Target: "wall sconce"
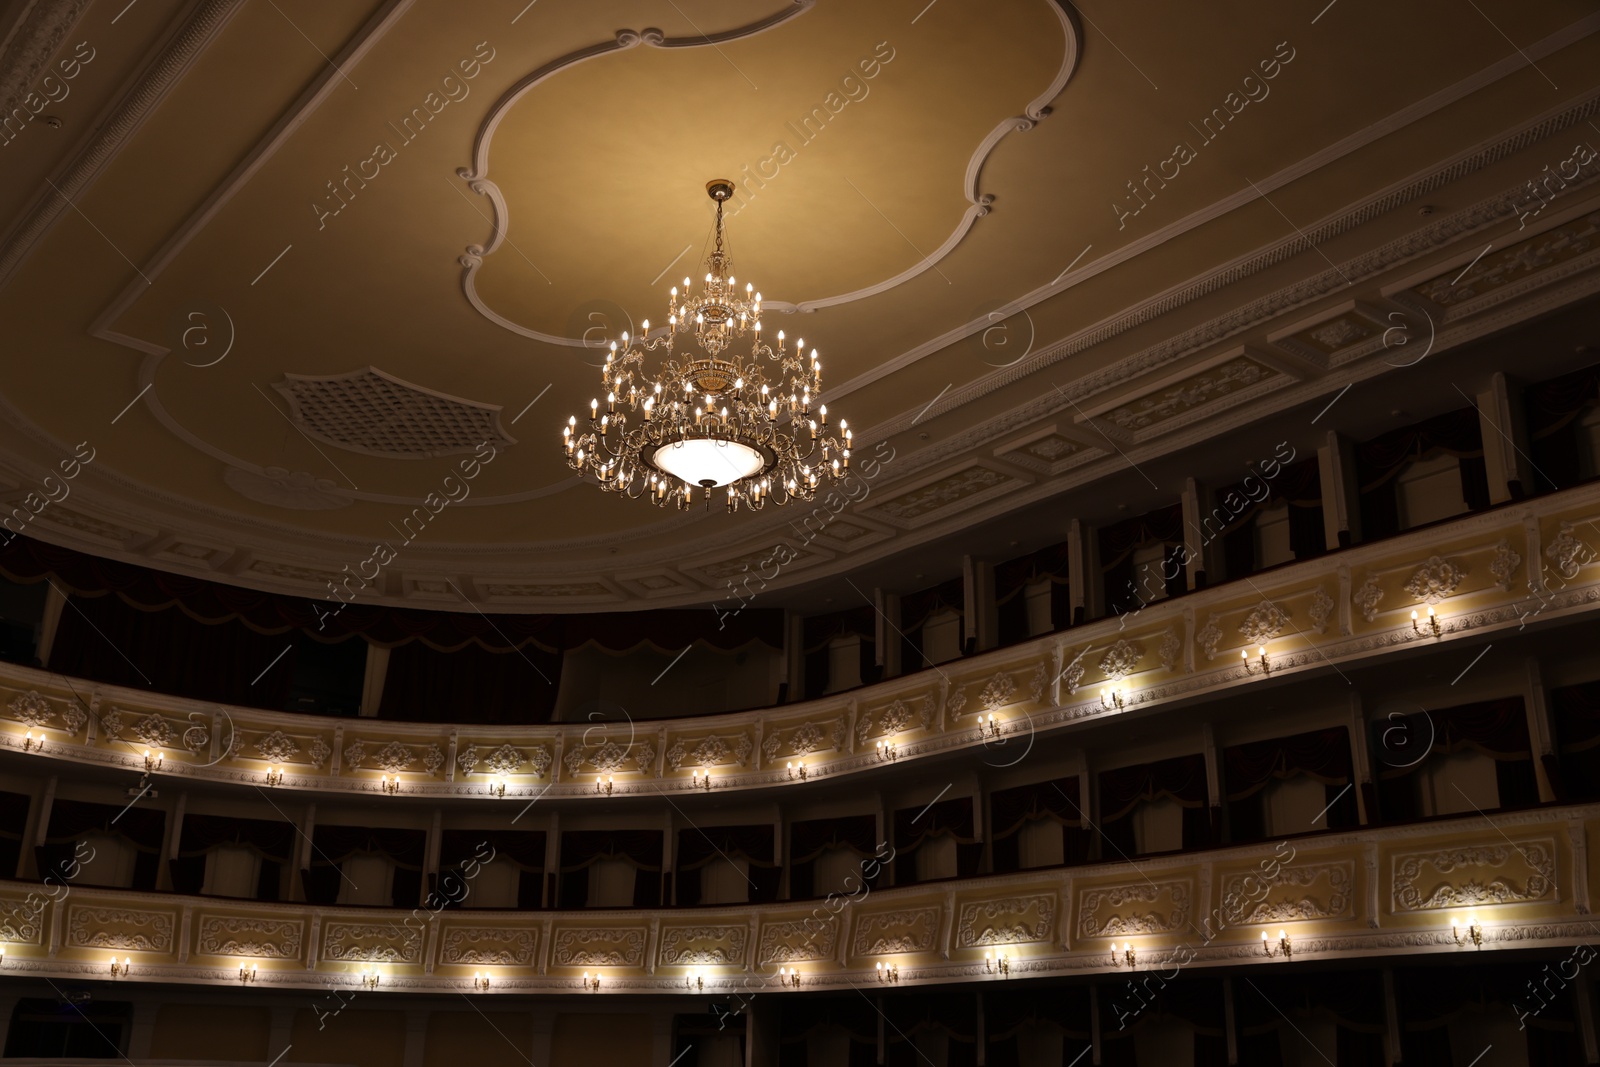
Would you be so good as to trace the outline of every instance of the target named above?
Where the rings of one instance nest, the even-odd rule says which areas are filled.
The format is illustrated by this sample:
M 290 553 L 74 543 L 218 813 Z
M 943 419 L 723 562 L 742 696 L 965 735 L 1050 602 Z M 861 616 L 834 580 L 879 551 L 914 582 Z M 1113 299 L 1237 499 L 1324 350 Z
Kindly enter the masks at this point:
M 704 987 L 703 977 L 699 969 L 696 969 L 689 974 L 685 974 L 684 985 L 686 989 L 696 991 L 703 991 Z
M 275 787 L 281 784 L 285 775 L 280 767 L 270 766 L 264 777 L 265 784 L 270 787 Z
M 238 976 L 241 983 L 247 985 L 254 982 L 257 977 L 257 967 L 254 963 L 249 965 L 241 965 L 239 969 Z
M 24 743 L 24 752 L 37 751 L 42 752 L 44 741 L 43 736 L 35 738 L 32 730 L 28 730 L 25 736 Z
M 582 978 L 583 985 L 591 991 L 598 992 L 601 985 L 601 977 L 598 971 L 592 977 L 588 972 L 584 972 Z
M 498 798 L 503 798 L 506 792 L 507 784 L 505 778 L 497 778 L 487 788 L 488 793 Z
M 595 794 L 612 795 L 614 786 L 614 776 L 608 775 L 603 778 L 597 778 L 595 785 Z
M 1280 955 L 1286 959 L 1292 956 L 1292 947 L 1291 940 L 1285 930 L 1279 930 L 1276 950 L 1270 943 L 1267 931 L 1262 931 L 1262 951 L 1269 958 L 1275 958 Z
M 712 781 L 708 770 L 703 774 L 697 769 L 692 770 L 691 782 L 692 788 L 699 788 L 709 791 L 712 787 Z
M 486 973 L 475 972 L 473 978 L 473 986 L 476 991 L 482 992 L 487 991 L 490 987 L 491 981 L 490 976 Z
M 979 717 L 979 738 L 998 738 L 1000 734 L 1000 725 L 996 722 L 995 715 L 991 712 L 986 719 Z
M 792 780 L 797 778 L 803 780 L 807 778 L 807 771 L 804 759 L 797 763 L 791 761 L 786 764 L 787 777 Z
M 143 755 L 143 762 L 146 772 L 153 772 L 161 770 L 164 762 L 164 753 L 158 751 L 153 754 L 149 749 L 146 749 Z
M 986 950 L 984 954 L 984 965 L 987 973 L 997 973 L 1005 976 L 1009 976 L 1009 958 L 1003 950 L 997 954 L 990 950 Z
M 880 963 L 875 964 L 875 968 L 878 980 L 885 983 L 897 983 L 899 978 L 898 968 L 897 964 L 892 963 L 887 965 Z
M 1257 651 L 1257 663 L 1251 663 L 1248 650 L 1241 650 L 1241 658 L 1247 676 L 1258 674 L 1264 676 L 1269 675 L 1272 669 L 1265 645 L 1259 645 Z
M 0 967 L 3 967 L 5 958 L 5 947 L 2 945 L 0 945 Z
M 1116 942 L 1111 943 L 1111 954 L 1113 965 L 1125 964 L 1131 969 L 1136 966 L 1136 955 L 1134 947 L 1131 942 L 1124 943 L 1119 958 L 1119 950 Z
M 400 780 L 397 774 L 392 777 L 386 774 L 381 777 L 381 788 L 384 793 L 388 795 L 396 795 L 400 789 Z
M 114 955 L 110 961 L 110 972 L 113 978 L 121 977 L 125 977 L 131 972 L 131 959 L 126 957 L 119 963 Z
M 890 762 L 897 760 L 897 744 L 892 740 L 881 740 L 876 743 L 876 754 L 879 762 Z
M 1427 630 L 1436 638 L 1440 637 L 1442 633 L 1441 627 L 1437 618 L 1434 607 L 1430 605 L 1427 609 Z M 1414 632 L 1419 635 L 1423 635 L 1425 631 L 1419 623 L 1418 612 L 1414 609 L 1411 613 L 1411 621 Z
M 1452 936 L 1457 945 L 1471 944 L 1480 949 L 1483 942 L 1483 929 L 1476 916 L 1469 913 L 1466 922 L 1466 936 L 1461 935 L 1461 920 L 1457 917 L 1452 917 Z
M 779 974 L 780 985 L 786 986 L 790 988 L 797 989 L 801 987 L 801 978 L 797 969 L 781 968 Z
M 1101 701 L 1102 707 L 1108 710 L 1120 710 L 1124 708 L 1125 704 L 1122 688 L 1114 687 L 1104 687 L 1101 692 Z
M 360 976 L 362 987 L 369 990 L 377 989 L 382 976 L 374 969 L 363 969 Z

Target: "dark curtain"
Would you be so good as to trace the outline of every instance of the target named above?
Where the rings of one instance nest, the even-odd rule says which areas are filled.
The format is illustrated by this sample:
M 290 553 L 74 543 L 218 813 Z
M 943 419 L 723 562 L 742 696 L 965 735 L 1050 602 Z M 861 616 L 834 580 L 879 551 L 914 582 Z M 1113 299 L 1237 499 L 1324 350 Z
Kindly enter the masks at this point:
M 1176 564 L 1181 560 L 1185 535 L 1181 502 L 1097 530 L 1100 565 L 1104 583 L 1105 602 L 1108 613 L 1126 614 L 1155 599 L 1155 590 L 1164 589 L 1167 596 L 1179 596 L 1188 589 L 1184 570 Z M 1167 545 L 1160 574 L 1136 574 L 1132 557 L 1136 550 L 1154 544 Z
M 488 830 L 446 829 L 441 832 L 439 866 L 442 880 L 451 871 L 464 880 L 464 872 L 484 854 L 492 855 L 492 862 L 509 864 L 519 869 L 517 909 L 534 910 L 540 908 L 547 836 L 543 830 Z M 448 906 L 458 905 L 465 899 L 448 892 L 438 895 Z
M 982 852 L 975 829 L 972 797 L 957 797 L 922 807 L 897 810 L 893 817 L 895 860 L 895 885 L 900 886 L 914 884 L 918 881 L 915 860 L 916 851 L 934 837 L 949 836 L 957 842 L 957 877 L 965 878 L 977 875 Z
M 947 1067 L 968 1067 L 976 1063 L 976 997 L 969 991 L 955 993 L 925 992 L 912 996 L 893 996 L 884 998 L 886 1067 L 925 1067 L 926 1057 L 914 1045 L 918 1031 L 942 1031 L 947 1036 Z
M 953 611 L 960 615 L 964 606 L 964 582 L 960 576 L 900 598 L 900 631 L 902 643 L 902 669 L 906 674 L 919 670 L 928 665 L 922 647 L 922 628 L 931 616 L 944 611 Z M 963 622 L 962 642 L 963 648 L 966 638 Z
M 1481 510 L 1490 506 L 1480 418 L 1476 409 L 1470 406 L 1385 433 L 1355 447 L 1363 541 L 1371 541 L 1400 532 L 1397 493 L 1394 480 L 1409 463 L 1443 454 L 1455 456 L 1459 461 L 1464 503 L 1469 511 Z
M 361 827 L 317 824 L 313 829 L 310 867 L 300 872 L 307 903 L 329 906 L 337 901 L 342 874 L 340 864 L 357 854 L 379 854 L 387 857 L 394 865 L 391 900 L 393 906 L 411 907 L 421 899 L 422 875 L 426 852 L 426 835 L 425 831 L 399 828 Z
M 836 638 L 856 636 L 861 638 L 860 661 L 860 674 L 863 685 L 878 681 L 881 673 L 876 664 L 875 632 L 876 610 L 872 604 L 864 604 L 859 607 L 823 615 L 809 617 L 803 620 L 804 692 L 809 698 L 819 696 L 827 691 L 831 679 L 829 645 Z
M 543 723 L 551 720 L 560 680 L 562 655 L 531 647 L 495 652 L 471 644 L 451 652 L 441 652 L 417 641 L 391 650 L 379 710 L 379 718 L 416 722 Z
M 47 669 L 57 673 L 140 690 L 180 694 L 194 699 L 269 709 L 283 709 L 289 695 L 294 673 L 293 635 L 260 633 L 234 620 L 211 625 L 197 621 L 177 608 L 141 610 L 114 596 L 85 597 L 73 594 L 63 612 Z
M 1088 861 L 1091 838 L 1079 806 L 1079 783 L 1077 775 L 993 792 L 989 799 L 992 865 L 994 874 L 1021 870 L 1018 837 L 1026 824 L 1043 819 L 1051 821 L 1060 826 L 1063 842 L 1063 862 L 1070 865 Z
M 1132 816 L 1139 804 L 1164 798 L 1175 799 L 1183 808 L 1183 845 L 1185 849 L 1206 847 L 1214 842 L 1213 814 L 1210 810 L 1205 758 L 1197 754 L 1101 772 L 1098 777 L 1102 832 L 1110 847 L 1102 853 L 1102 859 L 1110 861 L 1138 854 Z
M 1358 812 L 1354 790 L 1348 788 L 1353 776 L 1348 730 L 1342 726 L 1227 748 L 1222 753 L 1223 789 L 1230 840 L 1236 843 L 1265 838 L 1265 788 L 1270 782 L 1306 775 L 1323 784 L 1329 807 L 1326 815 L 1328 829 L 1343 829 L 1357 825 Z
M 1070 625 L 1070 542 L 1060 542 L 996 565 L 993 574 L 1001 645 L 1013 644 L 1030 638 L 1027 608 L 1027 588 L 1040 579 L 1049 581 L 1051 594 L 1051 630 L 1060 630 Z
M 236 619 L 258 634 L 278 634 L 300 629 L 317 639 L 331 642 L 357 635 L 386 648 L 418 640 L 440 651 L 451 651 L 470 643 L 495 652 L 533 644 L 551 653 L 577 648 L 591 642 L 617 653 L 648 643 L 660 651 L 675 652 L 693 641 L 731 652 L 756 639 L 777 650 L 783 646 L 783 610 L 750 608 L 725 614 L 696 608 L 550 615 L 438 611 L 341 602 L 350 595 L 342 590 L 322 600 L 267 593 L 119 562 L 17 536 L 0 547 L 0 573 L 14 581 L 29 583 L 51 577 L 68 592 L 93 600 L 111 592 L 128 604 L 146 612 L 175 606 L 197 621 L 216 624 Z
M 586 906 L 588 893 L 588 867 L 601 858 L 625 860 L 635 868 L 634 907 L 659 907 L 662 900 L 663 832 L 659 830 L 567 831 L 560 835 L 560 897 L 557 905 L 563 908 L 580 908 Z
M 800 900 L 814 897 L 814 865 L 817 858 L 829 848 L 848 848 L 864 861 L 878 853 L 877 819 L 870 814 L 840 818 L 796 821 L 789 826 L 790 885 L 789 899 Z M 874 888 L 882 873 L 874 869 L 872 877 L 862 876 Z
M 1530 492 L 1544 492 L 1572 487 L 1582 481 L 1584 474 L 1579 456 L 1580 443 L 1578 431 L 1582 415 L 1591 407 L 1600 402 L 1600 364 L 1594 364 L 1579 370 L 1527 387 L 1523 395 L 1535 485 L 1529 488 Z
M 776 855 L 774 827 L 770 824 L 745 824 L 747 825 L 711 827 L 679 831 L 674 867 L 677 904 L 683 906 L 699 904 L 701 897 L 701 871 L 707 864 L 742 857 L 748 862 L 748 902 L 765 903 L 776 899 L 781 871 Z
M 12 878 L 18 876 L 22 845 L 31 809 L 31 799 L 28 795 L 0 791 L 0 878 Z M 41 869 L 38 874 L 42 878 L 49 874 L 49 870 Z
M 51 807 L 46 834 L 36 849 L 36 861 L 41 877 L 55 871 L 69 870 L 75 855 L 75 844 L 91 831 L 122 837 L 136 849 L 132 889 L 153 890 L 156 883 L 166 821 L 165 812 L 135 805 L 127 807 L 56 798 Z
M 178 855 L 168 863 L 174 892 L 199 895 L 203 886 L 207 858 L 212 851 L 221 846 L 237 846 L 249 848 L 261 857 L 260 873 L 254 899 L 278 900 L 281 871 L 291 860 L 298 829 L 288 821 L 262 820 L 199 814 L 186 814 L 181 825 Z
M 1470 749 L 1495 760 L 1500 811 L 1537 805 L 1539 801 L 1522 697 L 1515 696 L 1439 710 L 1419 712 L 1401 719 L 1381 719 L 1370 723 L 1372 752 L 1379 753 L 1378 788 L 1379 809 L 1385 822 L 1410 821 L 1420 817 L 1412 776 L 1439 756 Z M 1414 739 L 1434 737 L 1428 758 L 1406 766 L 1391 766 L 1383 757 L 1386 733 L 1403 725 L 1405 736 Z
M 1287 504 L 1291 552 L 1297 561 L 1326 553 L 1326 547 L 1319 464 L 1315 456 L 1280 469 L 1272 480 L 1256 473 L 1217 492 L 1211 515 L 1201 522 L 1208 539 L 1222 534 L 1226 578 L 1233 580 L 1260 570 L 1256 552 L 1255 519 L 1260 510 L 1283 502 Z
M 1554 721 L 1555 739 L 1559 762 L 1556 766 L 1547 766 L 1559 800 L 1571 802 L 1591 800 L 1600 797 L 1600 680 L 1551 690 L 1549 697 L 1549 706 Z

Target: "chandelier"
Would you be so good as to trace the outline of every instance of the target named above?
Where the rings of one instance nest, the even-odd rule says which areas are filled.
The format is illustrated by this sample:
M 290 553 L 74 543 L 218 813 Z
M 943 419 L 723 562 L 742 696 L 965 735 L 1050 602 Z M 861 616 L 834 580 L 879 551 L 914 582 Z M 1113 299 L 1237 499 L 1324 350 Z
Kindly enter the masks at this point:
M 821 366 L 814 348 L 808 354 L 799 338 L 791 351 L 780 329 L 775 350 L 762 339 L 761 294 L 748 282 L 740 292 L 733 277 L 723 229 L 723 205 L 735 192 L 731 180 L 717 179 L 706 186 L 716 204 L 715 247 L 708 257 L 704 286 L 696 293 L 689 278 L 670 291 L 667 326 L 653 331 L 645 319 L 640 336 L 611 343 L 602 374 L 606 401 L 592 400 L 586 430 L 571 416 L 563 430 L 563 447 L 569 467 L 593 478 L 602 490 L 687 509 L 699 488 L 709 507 L 712 493 L 725 488 L 728 511 L 812 499 L 823 480 L 836 480 L 848 470 L 853 435 L 841 418 L 839 439 L 828 432 L 826 405 L 820 404 Z M 662 352 L 654 374 L 645 372 L 646 353 Z M 681 356 L 674 349 L 681 334 L 694 346 Z M 748 340 L 747 355 L 733 350 Z M 639 413 L 635 425 L 629 426 L 629 412 Z

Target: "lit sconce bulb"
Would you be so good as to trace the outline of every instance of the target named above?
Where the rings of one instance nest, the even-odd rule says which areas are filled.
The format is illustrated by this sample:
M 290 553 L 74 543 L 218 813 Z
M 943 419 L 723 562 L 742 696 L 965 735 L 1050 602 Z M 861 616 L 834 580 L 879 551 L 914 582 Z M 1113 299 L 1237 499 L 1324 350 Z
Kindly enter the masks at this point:
M 746 290 L 747 293 L 753 293 L 753 283 L 747 283 Z M 730 277 L 730 283 L 732 280 Z
M 1441 635 L 1441 628 L 1434 607 L 1430 605 L 1427 609 L 1427 631 L 1437 638 Z M 1411 613 L 1411 620 L 1414 632 L 1420 634 L 1424 633 L 1424 628 L 1420 626 L 1418 612 L 1414 609 Z
M 1121 709 L 1126 705 L 1121 689 L 1115 686 L 1102 688 L 1101 699 L 1102 706 L 1107 709 Z
M 481 992 L 487 991 L 491 984 L 490 977 L 487 973 L 475 972 L 473 976 L 473 983 L 474 989 Z
M 248 984 L 254 982 L 257 976 L 257 968 L 255 964 L 240 965 L 238 977 L 242 984 Z

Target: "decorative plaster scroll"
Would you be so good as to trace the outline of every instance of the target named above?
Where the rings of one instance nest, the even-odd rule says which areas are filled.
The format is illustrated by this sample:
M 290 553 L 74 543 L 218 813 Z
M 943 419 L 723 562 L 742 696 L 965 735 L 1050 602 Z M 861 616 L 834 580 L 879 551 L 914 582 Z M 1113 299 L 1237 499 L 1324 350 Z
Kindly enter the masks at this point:
M 988 683 L 980 694 L 980 701 L 985 710 L 995 710 L 1011 702 L 1016 690 L 1016 683 L 1009 672 L 998 672 Z
M 1099 667 L 1105 675 L 1115 681 L 1119 681 L 1136 671 L 1143 654 L 1142 645 L 1120 637 L 1100 660 Z
M 67 945 L 81 947 L 166 952 L 173 948 L 174 917 L 171 913 L 139 909 L 126 909 L 86 906 L 72 906 L 69 912 L 67 927 Z
M 529 966 L 533 964 L 539 933 L 537 927 L 480 927 L 450 926 L 442 938 L 440 963 L 456 965 L 474 965 Z
M 1378 613 L 1377 606 L 1384 594 L 1381 589 L 1376 574 L 1368 573 L 1363 583 L 1352 596 L 1352 602 L 1360 608 L 1364 617 L 1367 622 L 1372 622 L 1376 620 Z
M 939 928 L 940 909 L 936 906 L 862 915 L 856 920 L 851 950 L 855 956 L 867 956 L 928 951 L 932 949 Z
M 323 928 L 323 941 L 320 955 L 322 959 L 350 962 L 420 963 L 422 948 L 422 934 L 414 929 L 393 924 L 369 924 L 346 922 L 328 922 Z
M 1552 561 L 1559 575 L 1564 579 L 1569 581 L 1577 577 L 1580 567 L 1595 560 L 1595 552 L 1583 541 L 1575 536 L 1573 524 L 1563 521 L 1560 525 L 1558 534 L 1545 549 L 1545 556 Z
M 1147 882 L 1132 885 L 1081 889 L 1078 898 L 1078 935 L 1085 938 L 1110 937 L 1127 934 L 1153 934 L 1176 930 L 1188 923 L 1192 897 L 1192 884 L 1188 881 Z
M 13 698 L 7 706 L 17 720 L 30 727 L 45 727 L 54 716 L 52 705 L 34 689 Z
M 1250 645 L 1262 645 L 1279 635 L 1290 620 L 1290 615 L 1270 600 L 1264 600 L 1247 615 L 1238 629 Z
M 742 966 L 745 962 L 749 928 L 748 924 L 721 926 L 706 925 L 687 927 L 668 927 L 662 930 L 658 958 L 660 965 L 712 964 Z
M 1502 537 L 1495 548 L 1495 553 L 1490 565 L 1490 571 L 1500 589 L 1508 593 L 1512 587 L 1512 578 L 1523 558 L 1511 548 L 1508 539 Z
M 1045 663 L 1041 661 L 1037 666 L 1030 680 L 1030 688 L 1029 697 L 1034 704 L 1043 703 L 1049 683 L 1050 675 Z
M 1182 643 L 1174 628 L 1170 627 L 1163 634 L 1162 640 L 1158 648 L 1158 655 L 1161 660 L 1163 669 L 1169 672 L 1174 670 L 1182 653 Z
M 1254 872 L 1229 873 L 1222 882 L 1222 898 L 1225 903 L 1221 921 L 1229 925 L 1242 925 L 1322 919 L 1354 919 L 1354 860 L 1331 863 L 1287 866 L 1281 867 L 1277 877 L 1269 880 L 1271 887 L 1265 896 L 1253 902 L 1252 898 L 1260 896 L 1260 888 L 1250 889 L 1247 883 L 1260 881 Z M 1225 905 L 1232 901 L 1251 902 L 1249 910 L 1233 914 Z
M 333 751 L 321 735 L 314 738 L 308 752 L 314 766 L 319 769 L 323 767 Z
M 608 930 L 567 928 L 559 930 L 554 939 L 553 950 L 553 961 L 557 966 L 570 967 L 597 966 L 642 966 L 644 961 L 646 934 L 643 929 L 616 929 Z
M 395 741 L 390 741 L 374 755 L 373 761 L 378 768 L 386 772 L 395 773 L 408 768 L 415 760 L 410 747 Z M 347 757 L 350 749 L 346 749 Z
M 1415 571 L 1404 587 L 1415 599 L 1431 604 L 1439 604 L 1455 592 L 1466 573 L 1466 569 L 1435 554 Z
M 1056 899 L 1055 894 L 1039 894 L 964 904 L 961 910 L 956 933 L 956 945 L 963 948 L 991 945 L 1049 942 L 1054 930 Z
M 952 716 L 959 716 L 965 707 L 966 699 L 965 689 L 958 685 L 953 687 L 946 700 L 946 706 Z
M 166 747 L 172 744 L 172 731 L 171 726 L 164 717 L 158 714 L 148 714 L 139 719 L 132 729 L 135 738 L 147 745 L 154 747 Z
M 1396 913 L 1447 909 L 1473 905 L 1523 903 L 1556 899 L 1554 838 L 1541 838 L 1488 846 L 1471 846 L 1427 852 L 1398 853 L 1393 856 L 1392 908 Z
M 1313 629 L 1319 636 L 1326 633 L 1329 618 L 1336 606 L 1334 599 L 1319 585 L 1314 593 L 1309 611 Z
M 273 763 L 287 763 L 299 752 L 298 742 L 280 730 L 275 730 L 270 733 L 262 735 L 253 746 L 263 760 Z
M 834 918 L 768 922 L 762 926 L 758 963 L 765 965 L 832 959 L 837 945 L 838 925 Z
M 1195 636 L 1196 643 L 1204 652 L 1208 661 L 1214 660 L 1217 653 L 1217 647 L 1221 640 L 1223 635 L 1219 625 L 1220 617 L 1217 613 L 1211 613 L 1204 627 L 1197 632 Z
M 202 917 L 199 924 L 198 952 L 207 955 L 265 958 L 298 959 L 302 953 L 303 919 L 286 920 L 213 915 Z

